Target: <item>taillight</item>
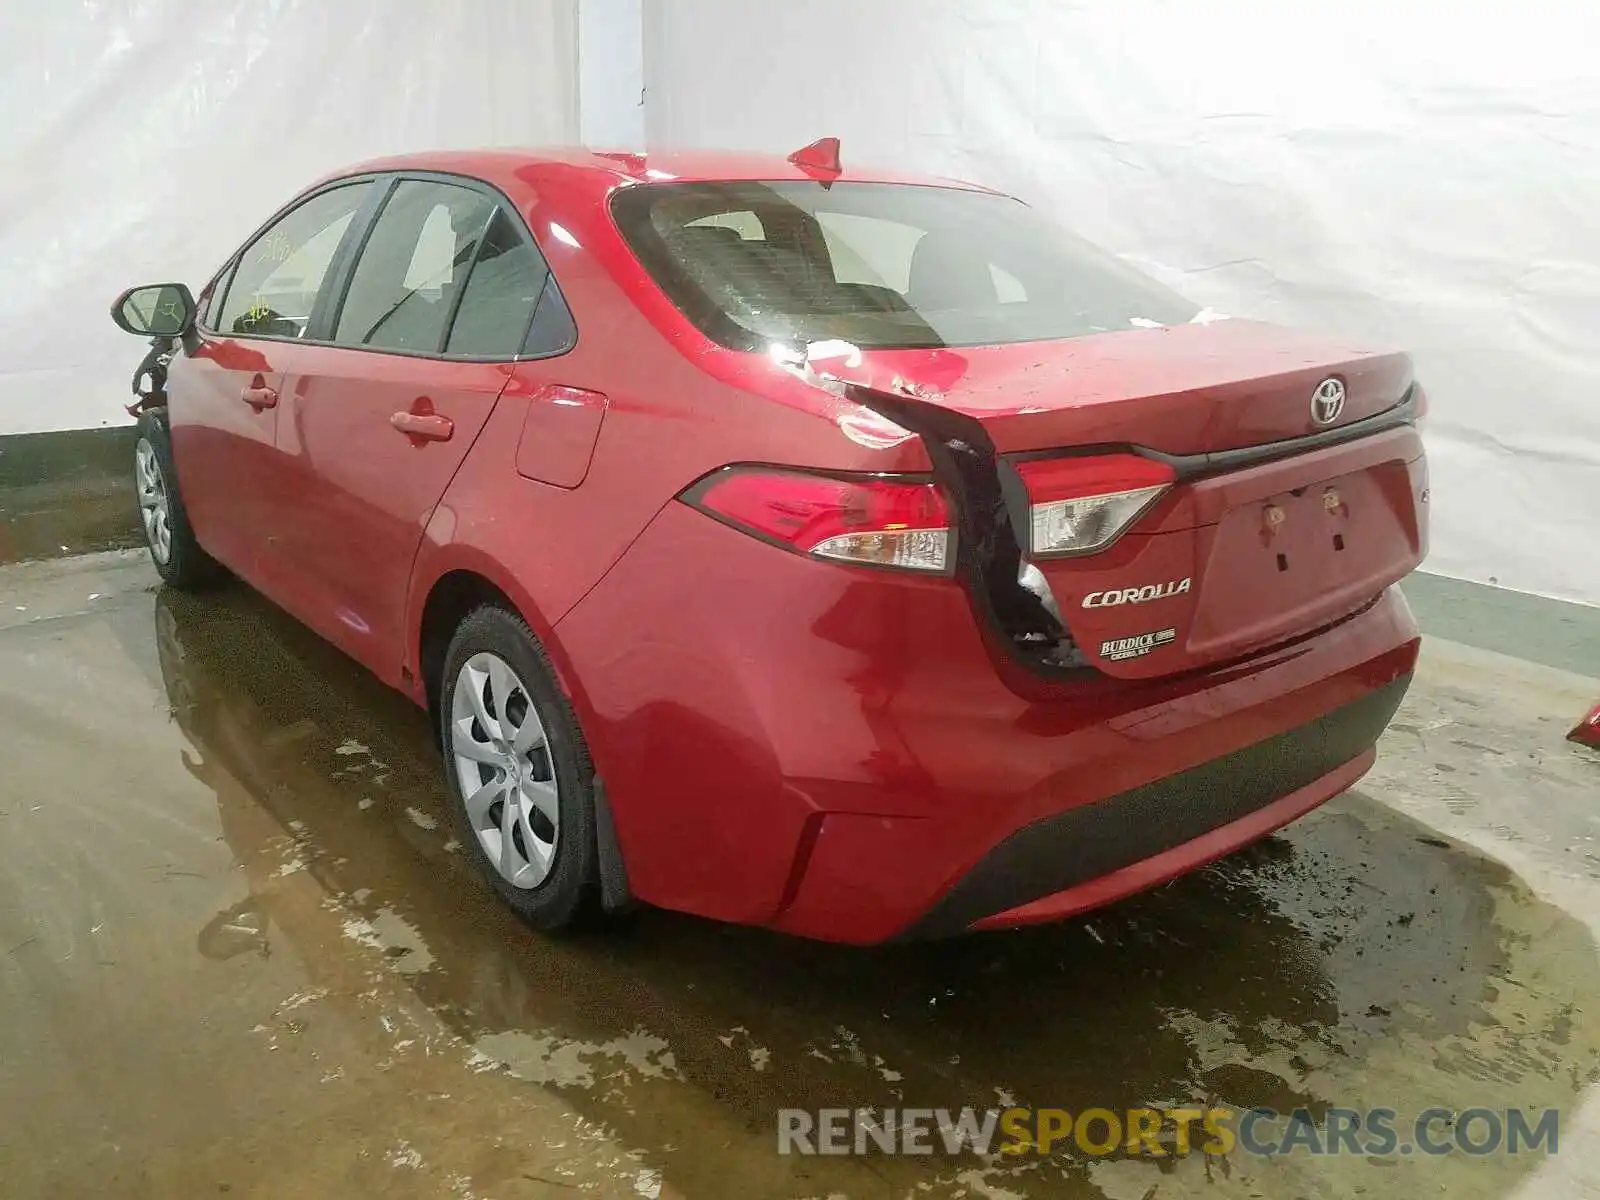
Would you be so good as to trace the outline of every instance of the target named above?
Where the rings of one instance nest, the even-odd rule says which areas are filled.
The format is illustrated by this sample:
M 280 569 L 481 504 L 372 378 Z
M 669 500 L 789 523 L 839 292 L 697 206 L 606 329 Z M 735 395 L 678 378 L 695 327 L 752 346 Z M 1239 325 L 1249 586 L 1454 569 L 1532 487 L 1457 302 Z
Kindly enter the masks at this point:
M 740 467 L 728 469 L 701 482 L 684 494 L 685 501 L 730 525 L 797 552 L 824 559 L 882 567 L 939 573 L 948 571 L 952 558 L 951 519 L 942 495 L 932 483 L 883 477 L 847 480 L 777 469 Z
M 1032 459 L 1015 463 L 1027 489 L 1030 503 L 1031 553 L 1036 556 L 1086 554 L 1108 547 L 1176 481 L 1175 470 L 1165 463 L 1129 454 Z

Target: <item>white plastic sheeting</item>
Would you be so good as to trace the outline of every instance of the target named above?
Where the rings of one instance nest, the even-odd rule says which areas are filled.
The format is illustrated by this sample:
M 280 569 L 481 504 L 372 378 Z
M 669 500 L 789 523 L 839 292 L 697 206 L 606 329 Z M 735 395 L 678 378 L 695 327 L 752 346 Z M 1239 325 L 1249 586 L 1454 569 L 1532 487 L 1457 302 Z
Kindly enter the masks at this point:
M 0 15 L 0 434 L 126 422 L 127 381 L 143 347 L 113 327 L 106 313 L 115 294 L 128 284 L 175 279 L 197 287 L 255 226 L 312 179 L 346 164 L 382 154 L 423 149 L 576 141 L 576 0 L 5 0 Z
M 641 150 L 645 148 L 645 107 L 642 38 L 642 0 L 579 0 L 579 85 L 581 142 L 597 149 Z
M 1492 5 L 1440 0 L 1349 0 L 1341 4 L 1260 0 L 809 0 L 805 3 L 677 0 L 645 6 L 649 143 L 791 149 L 825 133 L 843 136 L 845 160 L 878 161 L 979 180 L 1019 194 L 1106 246 L 1141 262 L 1198 302 L 1229 313 L 1343 332 L 1412 350 L 1434 407 L 1426 430 L 1434 480 L 1432 571 L 1600 604 L 1600 70 L 1600 8 L 1558 0 Z

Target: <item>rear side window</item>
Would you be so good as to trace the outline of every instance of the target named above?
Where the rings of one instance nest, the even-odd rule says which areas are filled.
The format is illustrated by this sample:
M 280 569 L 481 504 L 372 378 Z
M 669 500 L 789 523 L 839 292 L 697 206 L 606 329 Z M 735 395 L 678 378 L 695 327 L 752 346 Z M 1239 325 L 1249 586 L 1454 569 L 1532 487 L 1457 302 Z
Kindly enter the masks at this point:
M 370 185 L 365 182 L 334 187 L 311 197 L 283 216 L 242 251 L 221 305 L 213 303 L 208 316 L 214 329 L 223 334 L 243 336 L 303 337 L 315 303 L 340 244 Z
M 707 335 L 732 349 L 759 350 L 774 342 L 794 345 L 839 339 L 865 348 L 930 347 L 1049 340 L 1133 327 L 1149 322 L 1177 324 L 1193 318 L 1198 308 L 1116 258 L 1040 219 L 1033 209 L 1007 197 L 961 189 L 894 184 L 786 182 L 645 184 L 619 190 L 612 202 L 613 215 L 635 255 L 681 311 Z
M 338 343 L 425 353 L 439 353 L 460 291 L 465 286 L 479 240 L 497 206 L 487 195 L 473 189 L 426 181 L 402 181 L 389 197 L 370 232 L 341 307 L 333 339 Z
M 452 355 L 511 357 L 520 353 L 549 274 L 543 259 L 513 219 L 501 208 L 495 208 L 468 278 L 445 350 Z

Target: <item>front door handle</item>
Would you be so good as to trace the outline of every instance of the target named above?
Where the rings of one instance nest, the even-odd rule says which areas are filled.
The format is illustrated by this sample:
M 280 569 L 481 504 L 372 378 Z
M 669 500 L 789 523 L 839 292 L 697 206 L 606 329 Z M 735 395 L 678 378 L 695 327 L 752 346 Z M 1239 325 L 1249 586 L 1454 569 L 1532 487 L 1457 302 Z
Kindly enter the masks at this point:
M 449 418 L 439 414 L 429 414 L 406 411 L 398 411 L 391 416 L 391 423 L 394 428 L 412 438 L 421 440 L 442 441 L 449 440 L 453 434 L 453 423 Z
M 271 388 L 259 385 L 245 387 L 241 393 L 241 400 L 258 411 L 276 407 L 278 400 L 278 394 Z

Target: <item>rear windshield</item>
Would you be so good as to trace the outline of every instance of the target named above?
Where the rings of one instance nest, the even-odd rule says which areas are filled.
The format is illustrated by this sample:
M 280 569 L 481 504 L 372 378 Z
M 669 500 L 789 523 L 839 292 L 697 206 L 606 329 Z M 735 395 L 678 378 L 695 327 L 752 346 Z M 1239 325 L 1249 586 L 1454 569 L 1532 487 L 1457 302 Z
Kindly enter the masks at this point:
M 637 257 L 680 310 L 712 339 L 737 350 L 839 339 L 866 348 L 963 346 L 1066 338 L 1142 325 L 1185 323 L 1198 308 L 1109 254 L 1051 225 L 1029 207 L 1005 196 L 941 187 L 866 183 L 720 182 L 642 185 L 617 191 L 612 203 L 615 220 Z

